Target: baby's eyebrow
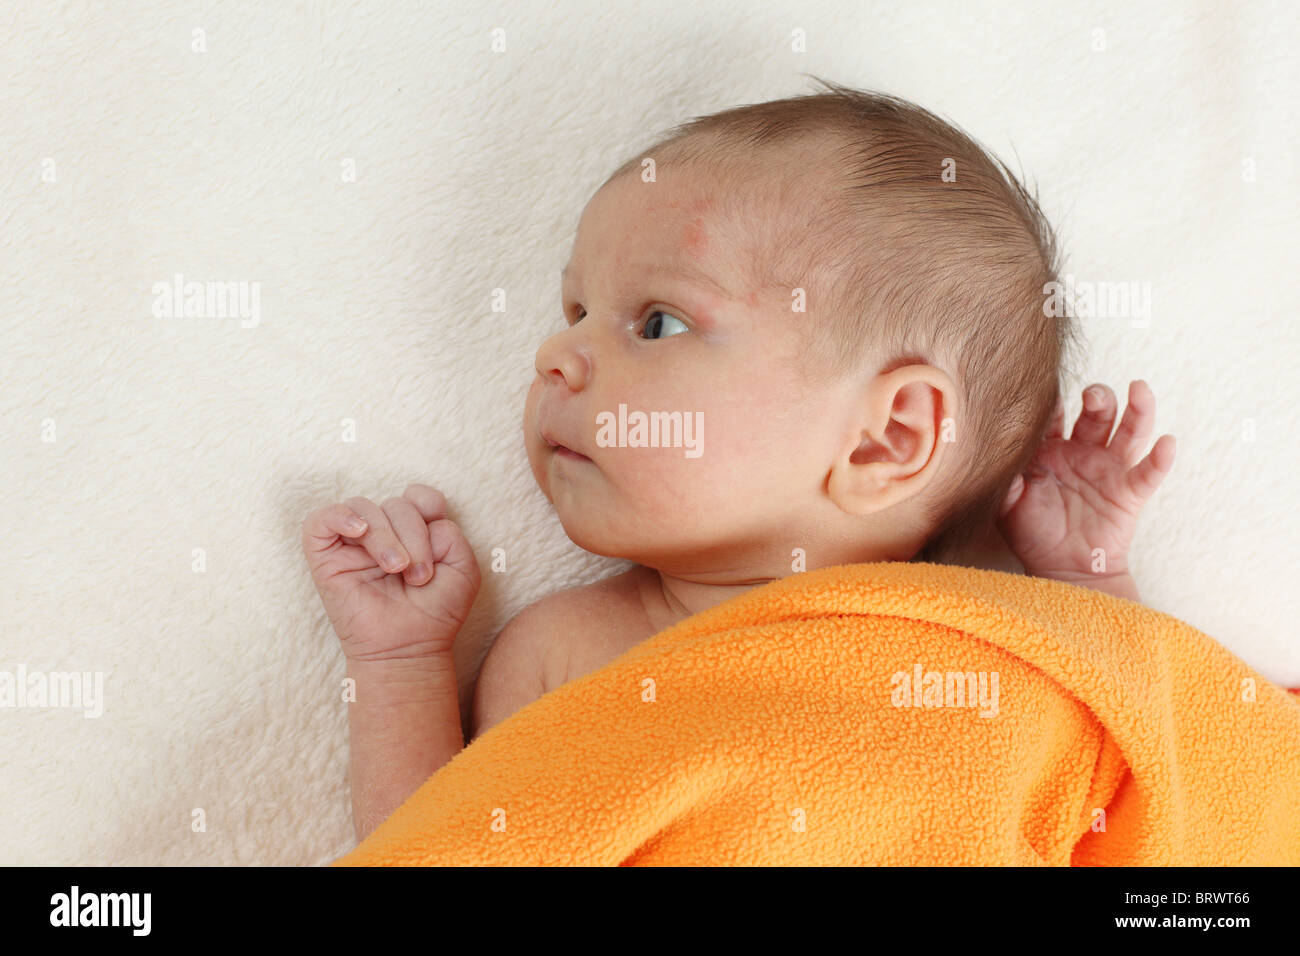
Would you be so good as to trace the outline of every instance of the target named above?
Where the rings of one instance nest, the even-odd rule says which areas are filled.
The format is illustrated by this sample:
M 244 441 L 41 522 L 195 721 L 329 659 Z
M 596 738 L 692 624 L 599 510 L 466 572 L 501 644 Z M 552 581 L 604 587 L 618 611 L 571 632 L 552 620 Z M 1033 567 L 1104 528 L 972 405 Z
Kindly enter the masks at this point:
M 707 287 L 717 294 L 726 299 L 731 300 L 735 298 L 734 294 L 711 275 L 696 267 L 684 264 L 670 267 L 658 267 L 651 270 L 652 274 L 661 274 L 667 276 L 671 276 L 693 282 Z M 570 271 L 569 267 L 565 266 L 559 273 L 562 285 Z
M 680 266 L 665 268 L 658 271 L 706 286 L 719 295 L 727 299 L 734 299 L 733 293 L 710 274 L 696 267 L 688 265 L 680 265 Z

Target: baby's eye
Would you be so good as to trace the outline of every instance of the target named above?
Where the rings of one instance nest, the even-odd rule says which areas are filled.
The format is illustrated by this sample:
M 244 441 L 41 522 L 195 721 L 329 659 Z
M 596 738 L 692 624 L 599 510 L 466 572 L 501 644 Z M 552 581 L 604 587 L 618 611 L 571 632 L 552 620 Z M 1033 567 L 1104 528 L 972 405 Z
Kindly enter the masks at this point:
M 689 327 L 679 319 L 661 310 L 654 310 L 650 315 L 643 330 L 643 336 L 651 339 L 669 337 L 684 332 L 689 331 Z

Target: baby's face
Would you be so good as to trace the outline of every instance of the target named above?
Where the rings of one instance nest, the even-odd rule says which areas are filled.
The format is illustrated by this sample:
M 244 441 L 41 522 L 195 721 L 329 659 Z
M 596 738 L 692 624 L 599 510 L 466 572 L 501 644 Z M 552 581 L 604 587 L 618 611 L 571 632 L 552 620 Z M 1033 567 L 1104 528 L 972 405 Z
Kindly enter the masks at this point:
M 807 313 L 791 311 L 791 289 L 751 289 L 746 249 L 765 238 L 747 234 L 702 172 L 660 169 L 658 182 L 644 183 L 636 173 L 611 181 L 590 200 L 581 219 L 561 290 L 565 327 L 541 343 L 525 411 L 525 441 L 532 469 L 572 541 L 591 552 L 629 559 L 664 571 L 733 573 L 755 561 L 789 563 L 789 553 L 826 506 L 825 479 L 844 421 L 836 422 L 827 388 L 804 380 L 797 363 Z M 683 427 L 650 428 L 651 413 L 673 413 Z M 646 416 L 645 447 L 635 447 L 637 413 Z

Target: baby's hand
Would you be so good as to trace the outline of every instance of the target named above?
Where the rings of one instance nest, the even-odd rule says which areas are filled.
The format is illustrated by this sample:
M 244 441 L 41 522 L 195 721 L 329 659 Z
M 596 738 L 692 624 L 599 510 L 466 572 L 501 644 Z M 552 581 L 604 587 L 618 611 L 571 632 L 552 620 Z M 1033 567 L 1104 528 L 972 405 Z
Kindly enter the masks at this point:
M 447 518 L 444 495 L 427 485 L 414 484 L 399 498 L 388 498 L 381 507 L 365 498 L 356 497 L 318 509 L 308 516 L 302 525 L 302 545 L 316 588 L 349 660 L 386 660 L 450 655 L 454 638 L 469 612 L 480 585 L 480 571 L 474 555 L 459 527 Z
M 1060 404 L 1047 435 L 1024 474 L 1015 478 L 1000 512 L 999 528 L 1007 543 L 1030 575 L 1078 581 L 1101 576 L 1112 577 L 1127 575 L 1127 554 L 1140 510 L 1172 467 L 1176 445 L 1173 435 L 1162 435 L 1145 459 L 1138 461 L 1154 423 L 1155 397 L 1146 383 L 1139 380 L 1130 384 L 1128 407 L 1109 445 L 1107 441 L 1118 409 L 1114 394 L 1104 385 L 1092 385 L 1084 392 L 1084 408 L 1068 441 L 1063 438 L 1064 412 Z M 1104 552 L 1104 569 L 1094 563 L 1094 549 Z

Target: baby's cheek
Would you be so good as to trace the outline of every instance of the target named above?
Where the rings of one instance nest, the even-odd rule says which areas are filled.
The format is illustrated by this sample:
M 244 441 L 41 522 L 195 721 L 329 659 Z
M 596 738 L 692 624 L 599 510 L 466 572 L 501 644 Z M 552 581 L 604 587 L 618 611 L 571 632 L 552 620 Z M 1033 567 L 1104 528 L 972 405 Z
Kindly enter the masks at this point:
M 671 516 L 683 519 L 696 518 L 702 500 L 708 497 L 709 490 L 714 485 L 706 455 L 698 458 L 686 458 L 682 448 L 638 448 L 608 449 L 606 454 L 613 453 L 618 474 L 618 483 L 629 504 L 629 509 L 667 519 Z
M 743 475 L 756 467 L 760 467 L 781 444 L 768 426 L 771 416 L 765 408 L 747 403 L 739 406 L 726 406 L 714 410 L 705 424 L 701 460 L 708 460 L 715 475 Z
M 535 384 L 529 391 L 525 404 L 522 425 L 521 435 L 532 472 L 538 484 L 549 499 L 550 494 L 545 477 L 544 442 L 537 433 L 536 414 L 536 405 L 537 389 Z

